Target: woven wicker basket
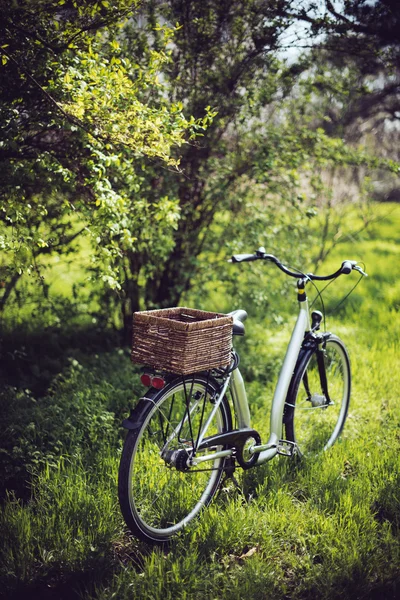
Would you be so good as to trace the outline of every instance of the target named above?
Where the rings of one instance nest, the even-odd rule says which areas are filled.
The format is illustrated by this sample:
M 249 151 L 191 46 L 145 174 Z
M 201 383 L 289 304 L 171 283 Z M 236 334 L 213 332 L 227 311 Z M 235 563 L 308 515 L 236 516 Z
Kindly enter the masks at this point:
M 133 314 L 133 340 L 131 357 L 133 362 L 144 364 L 157 369 L 178 374 L 187 374 L 229 365 L 231 360 L 233 317 L 225 315 L 182 307 L 176 308 L 138 312 Z

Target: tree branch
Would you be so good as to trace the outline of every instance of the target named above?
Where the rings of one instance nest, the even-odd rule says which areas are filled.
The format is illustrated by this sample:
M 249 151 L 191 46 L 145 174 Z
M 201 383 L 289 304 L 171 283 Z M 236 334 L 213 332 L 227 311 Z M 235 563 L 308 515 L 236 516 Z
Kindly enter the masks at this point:
M 4 293 L 0 300 L 0 314 L 4 309 L 6 304 L 11 293 L 12 292 L 21 276 L 21 274 L 17 272 L 15 272 L 12 277 L 10 281 L 6 285 Z
M 41 92 L 46 98 L 65 118 L 69 122 L 83 130 L 83 131 L 101 143 L 106 143 L 111 141 L 96 135 L 85 126 L 80 120 L 66 112 L 55 99 L 51 96 L 28 70 L 23 66 L 8 52 L 3 47 L 0 52 L 5 55 L 16 67 L 26 75 L 29 79 Z

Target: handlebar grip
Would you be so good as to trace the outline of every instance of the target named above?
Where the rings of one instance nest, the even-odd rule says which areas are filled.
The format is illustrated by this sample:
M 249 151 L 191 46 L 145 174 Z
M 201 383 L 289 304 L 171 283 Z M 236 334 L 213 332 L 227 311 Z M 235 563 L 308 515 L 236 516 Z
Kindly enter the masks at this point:
M 357 263 L 354 261 L 347 261 L 349 260 L 342 262 L 341 270 L 340 270 L 342 274 L 348 274 L 352 272 L 353 266 Z
M 257 260 L 259 259 L 259 257 L 253 254 L 240 254 L 236 255 L 233 255 L 231 259 L 233 263 L 243 262 L 247 262 Z

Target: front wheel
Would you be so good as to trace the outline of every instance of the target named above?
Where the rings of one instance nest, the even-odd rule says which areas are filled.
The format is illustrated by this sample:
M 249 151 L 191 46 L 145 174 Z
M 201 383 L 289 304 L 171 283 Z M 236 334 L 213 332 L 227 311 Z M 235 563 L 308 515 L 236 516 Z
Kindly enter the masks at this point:
M 201 510 L 210 503 L 219 486 L 225 465 L 225 457 L 212 459 L 213 454 L 223 449 L 220 445 L 199 452 L 196 456 L 211 455 L 211 459 L 192 467 L 187 465 L 187 461 L 198 441 L 201 432 L 208 436 L 232 430 L 232 421 L 229 405 L 225 396 L 215 412 L 214 408 L 219 386 L 213 379 L 196 375 L 173 380 L 161 391 L 150 390 L 138 406 L 136 427 L 128 432 L 121 457 L 118 488 L 121 511 L 128 526 L 135 535 L 146 542 L 162 544 L 167 541 L 198 515 Z
M 285 423 L 287 439 L 295 443 L 296 451 L 298 455 L 306 455 L 328 449 L 335 442 L 342 430 L 347 416 L 350 398 L 351 384 L 350 362 L 347 351 L 343 343 L 337 336 L 331 335 L 318 349 L 305 349 L 300 356 L 289 389 L 285 409 Z

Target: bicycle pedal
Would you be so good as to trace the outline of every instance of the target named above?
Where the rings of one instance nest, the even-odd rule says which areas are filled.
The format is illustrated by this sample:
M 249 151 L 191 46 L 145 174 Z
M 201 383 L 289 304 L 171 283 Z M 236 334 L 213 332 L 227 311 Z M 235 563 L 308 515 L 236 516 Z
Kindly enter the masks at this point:
M 284 456 L 291 457 L 295 454 L 296 454 L 297 446 L 295 442 L 281 439 L 278 443 L 277 448 L 277 453 Z

